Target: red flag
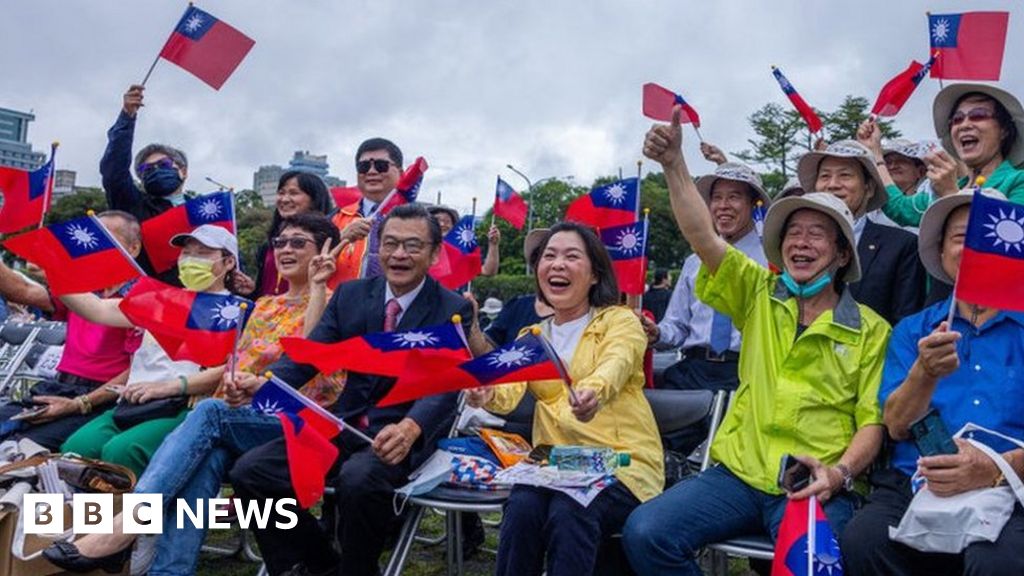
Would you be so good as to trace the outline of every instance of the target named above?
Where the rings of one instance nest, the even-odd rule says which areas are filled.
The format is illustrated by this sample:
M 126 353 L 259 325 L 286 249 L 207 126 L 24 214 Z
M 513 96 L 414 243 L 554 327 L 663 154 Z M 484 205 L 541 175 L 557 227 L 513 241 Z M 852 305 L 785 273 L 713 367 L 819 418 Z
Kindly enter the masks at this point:
M 569 206 L 564 219 L 586 224 L 598 229 L 629 224 L 636 220 L 639 197 L 639 183 L 638 178 L 632 177 L 601 186 L 596 186 L 587 194 L 573 201 Z
M 896 115 L 907 101 L 930 68 L 934 65 L 936 57 L 934 55 L 925 65 L 913 60 L 908 68 L 890 80 L 881 90 L 872 109 L 873 114 L 883 117 L 891 117 Z
M 362 194 L 358 187 L 333 187 L 329 189 L 332 196 L 337 207 L 342 208 L 350 205 L 362 199 Z
M 474 359 L 455 365 L 436 356 L 429 356 L 417 350 L 411 353 L 398 379 L 386 396 L 377 405 L 386 406 L 404 403 L 426 396 L 487 385 L 516 382 L 558 379 L 561 375 L 556 365 L 538 337 L 532 334 L 527 334 L 512 342 Z
M 818 574 L 842 574 L 842 569 L 839 545 L 820 503 L 814 497 L 806 499 L 796 500 L 788 500 L 778 532 L 771 572 L 772 576 L 814 576 Z
M 813 109 L 806 102 L 793 86 L 777 67 L 773 66 L 772 72 L 783 91 L 800 114 L 805 121 L 811 133 L 816 133 L 822 130 L 823 125 L 821 120 Z
M 224 228 L 233 234 L 235 233 L 235 222 L 233 202 L 230 192 L 217 192 L 197 197 L 142 222 L 141 229 L 142 242 L 155 272 L 159 273 L 168 270 L 176 264 L 181 248 L 170 245 L 171 237 L 181 233 L 189 233 L 204 224 L 210 224 Z
M 482 268 L 481 253 L 476 238 L 474 216 L 468 215 L 462 217 L 456 225 L 448 232 L 442 243 L 441 256 L 436 264 L 430 268 L 430 274 L 444 286 L 452 290 L 465 285 L 480 274 Z
M 955 297 L 974 304 L 1005 310 L 1024 311 L 1024 248 L 1024 206 L 1010 202 L 986 196 L 976 191 L 971 204 L 968 226 L 955 286 Z
M 999 81 L 1005 47 L 1009 12 L 966 12 L 955 14 L 929 14 L 929 35 L 932 54 L 938 53 L 938 61 L 931 67 L 932 78 Z
M 217 90 L 222 86 L 254 45 L 254 41 L 234 28 L 195 6 L 190 5 L 180 20 L 162 49 L 159 56 L 183 68 Z
M 239 323 L 244 325 L 247 315 L 252 309 L 252 302 L 233 295 L 195 292 L 169 286 L 149 277 L 143 277 L 120 302 L 120 310 L 133 324 L 150 332 L 172 360 L 187 360 L 209 367 L 224 364 L 229 354 L 233 351 Z
M 277 415 L 281 422 L 285 438 L 290 477 L 298 502 L 302 508 L 308 508 L 317 502 L 324 491 L 325 478 L 338 455 L 338 449 L 331 441 L 342 429 L 343 425 L 341 421 L 276 377 L 272 376 L 255 394 L 251 403 L 253 410 L 267 415 Z
M 665 122 L 671 122 L 672 111 L 675 105 L 680 105 L 682 109 L 680 123 L 693 123 L 696 128 L 700 126 L 699 116 L 695 109 L 686 102 L 681 95 L 673 92 L 655 83 L 645 83 L 643 87 L 642 104 L 643 114 L 649 118 Z
M 602 242 L 605 246 L 611 258 L 616 277 L 619 290 L 624 293 L 634 295 L 643 294 L 645 288 L 647 261 L 645 253 L 646 249 L 648 220 L 644 220 L 621 226 L 609 227 L 601 229 L 600 234 Z
M 508 222 L 518 230 L 522 229 L 526 222 L 528 215 L 528 206 L 524 199 L 507 183 L 498 176 L 496 185 L 495 198 L 493 210 L 494 215 L 500 217 Z
M 449 322 L 441 325 L 400 332 L 380 332 L 351 337 L 340 342 L 328 344 L 300 338 L 288 337 L 280 340 L 285 351 L 293 361 L 313 365 L 323 373 L 327 374 L 345 370 L 361 373 L 395 377 L 401 374 L 406 361 L 413 350 L 428 350 L 430 355 L 448 358 L 451 364 L 456 364 L 470 357 L 460 323 Z
M 49 161 L 35 171 L 25 171 L 9 167 L 0 167 L 0 191 L 4 201 L 0 207 L 0 233 L 12 233 L 27 227 L 40 225 L 43 221 L 43 217 L 49 206 L 49 200 L 52 190 L 53 153 Z
M 46 273 L 51 292 L 57 296 L 65 294 L 91 292 L 117 285 L 142 275 L 142 271 L 115 239 L 94 216 L 86 216 L 29 232 L 6 240 L 4 244 L 9 251 L 41 267 Z

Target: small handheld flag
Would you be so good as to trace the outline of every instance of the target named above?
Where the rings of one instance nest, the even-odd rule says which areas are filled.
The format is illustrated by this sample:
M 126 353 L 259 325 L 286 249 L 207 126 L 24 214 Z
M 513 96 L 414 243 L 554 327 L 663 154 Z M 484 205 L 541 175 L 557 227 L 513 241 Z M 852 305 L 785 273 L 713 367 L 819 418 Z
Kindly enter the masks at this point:
M 893 78 L 881 89 L 871 112 L 876 116 L 887 117 L 895 116 L 907 101 L 924 77 L 935 63 L 937 56 L 932 56 L 925 65 L 913 60 L 908 68 Z
M 1024 283 L 1020 282 L 1024 275 L 1024 206 L 987 196 L 976 189 L 971 205 L 965 240 L 955 284 L 954 298 L 975 304 L 1005 310 L 1024 311 Z
M 646 268 L 647 260 L 645 256 L 648 224 L 647 219 L 625 225 L 605 228 L 600 230 L 601 239 L 611 258 L 617 281 L 619 290 L 624 293 L 634 295 L 643 294 L 645 286 Z
M 203 224 L 210 224 L 221 227 L 234 234 L 236 230 L 234 205 L 231 192 L 226 191 L 203 195 L 187 201 L 183 205 L 175 207 L 143 222 L 141 226 L 142 242 L 155 272 L 160 273 L 172 268 L 176 263 L 182 248 L 170 245 L 171 238 L 178 234 L 191 232 Z
M 807 103 L 783 74 L 779 68 L 772 66 L 772 73 L 785 94 L 804 120 L 812 134 L 822 131 L 823 124 L 816 112 Z
M 468 215 L 462 217 L 444 238 L 441 247 L 444 257 L 439 260 L 437 265 L 431 267 L 430 274 L 444 286 L 453 290 L 470 282 L 481 272 L 482 262 L 480 250 L 476 237 L 474 216 Z
M 815 496 L 805 499 L 787 501 L 785 509 L 776 540 L 775 552 L 771 572 L 772 576 L 816 576 L 822 574 L 842 576 L 843 570 L 838 542 L 824 511 Z
M 506 182 L 498 176 L 497 180 L 493 210 L 494 215 L 502 218 L 508 222 L 518 230 L 522 229 L 526 222 L 528 214 L 528 205 L 522 197 Z
M 208 13 L 190 4 L 174 29 L 142 83 L 144 86 L 160 57 L 181 67 L 209 85 L 216 90 L 220 88 L 249 52 L 255 43 L 252 39 Z
M 645 83 L 643 87 L 642 103 L 644 116 L 656 120 L 664 122 L 671 122 L 672 112 L 675 105 L 680 105 L 682 110 L 680 117 L 680 123 L 692 123 L 696 129 L 700 127 L 700 119 L 697 112 L 682 96 L 655 83 Z
M 54 159 L 57 143 L 52 146 L 49 161 L 38 169 L 31 171 L 26 171 L 10 167 L 0 167 L 0 190 L 3 200 L 0 210 L 0 233 L 6 234 L 15 232 L 30 226 L 40 226 L 48 209 L 53 186 Z
M 931 78 L 947 79 L 999 81 L 1005 47 L 1009 16 L 1009 12 L 966 12 L 947 14 L 928 14 L 928 25 L 931 53 L 940 55 L 937 61 L 930 69 Z
M 639 199 L 639 178 L 627 178 L 608 184 L 594 187 L 589 193 L 573 201 L 569 206 L 564 219 L 586 224 L 599 229 L 616 226 L 626 225 L 635 221 Z
M 4 244 L 7 249 L 20 257 L 41 267 L 46 273 L 51 292 L 56 296 L 65 294 L 91 292 L 114 286 L 145 275 L 138 265 L 95 216 L 91 215 L 55 224 L 8 239 Z

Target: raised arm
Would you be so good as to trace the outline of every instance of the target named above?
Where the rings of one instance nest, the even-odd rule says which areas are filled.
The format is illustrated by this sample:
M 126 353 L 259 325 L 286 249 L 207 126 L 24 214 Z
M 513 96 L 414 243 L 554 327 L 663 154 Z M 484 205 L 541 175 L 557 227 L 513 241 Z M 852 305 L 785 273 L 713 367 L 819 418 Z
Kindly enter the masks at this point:
M 689 172 L 681 150 L 682 136 L 680 121 L 681 108 L 677 105 L 673 111 L 671 125 L 655 125 L 648 131 L 644 145 L 644 155 L 662 164 L 668 186 L 671 206 L 678 225 L 683 235 L 708 269 L 712 274 L 716 272 L 726 253 L 727 243 L 716 234 L 709 211 L 699 193 Z
M 132 149 L 137 111 L 143 106 L 142 100 L 144 87 L 133 84 L 123 96 L 123 108 L 114 124 L 107 133 L 108 143 L 100 162 L 100 171 L 109 209 L 118 209 L 132 212 L 141 198 L 141 192 L 135 184 L 131 174 Z
M 134 326 L 124 315 L 118 306 L 122 299 L 116 298 L 102 299 L 92 293 L 84 293 L 80 294 L 70 294 L 61 296 L 60 299 L 68 309 L 89 321 L 98 324 L 121 328 L 130 328 Z
M 9 301 L 35 307 L 46 312 L 54 312 L 54 307 L 46 288 L 30 282 L 12 270 L 0 259 L 0 295 Z
M 501 237 L 499 229 L 493 224 L 488 231 L 488 251 L 482 266 L 481 276 L 493 276 L 498 273 L 500 264 L 500 245 Z

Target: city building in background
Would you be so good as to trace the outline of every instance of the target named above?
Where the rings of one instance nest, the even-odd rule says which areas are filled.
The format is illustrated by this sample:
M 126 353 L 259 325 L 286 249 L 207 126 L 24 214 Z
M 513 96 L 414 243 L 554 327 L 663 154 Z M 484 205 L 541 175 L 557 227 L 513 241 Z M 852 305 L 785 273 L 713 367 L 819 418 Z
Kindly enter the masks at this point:
M 74 193 L 77 173 L 73 170 L 57 169 L 54 173 L 53 199 L 56 200 Z
M 0 107 L 0 166 L 6 166 L 26 170 L 33 170 L 41 166 L 46 160 L 46 153 L 33 151 L 28 139 L 28 124 L 35 119 L 34 114 L 7 109 Z
M 253 176 L 253 188 L 261 198 L 265 206 L 271 207 L 275 205 L 278 182 L 281 176 L 286 170 L 298 170 L 315 174 L 321 177 L 328 187 L 346 186 L 346 181 L 329 174 L 329 165 L 326 155 L 316 155 L 306 151 L 295 151 L 287 169 L 279 165 L 270 165 L 260 166 Z

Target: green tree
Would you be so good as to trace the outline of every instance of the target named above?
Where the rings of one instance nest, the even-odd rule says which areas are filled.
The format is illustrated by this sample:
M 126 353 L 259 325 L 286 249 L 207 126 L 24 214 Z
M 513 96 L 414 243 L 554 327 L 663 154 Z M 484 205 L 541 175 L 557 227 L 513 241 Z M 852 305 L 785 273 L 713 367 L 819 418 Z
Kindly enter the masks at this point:
M 810 148 L 809 137 L 804 121 L 796 111 L 788 109 L 777 103 L 768 103 L 748 117 L 748 121 L 755 134 L 753 138 L 748 139 L 749 149 L 734 153 L 738 158 L 762 170 L 766 188 L 771 195 L 777 193 L 795 172 L 796 160 Z
M 78 188 L 75 193 L 63 197 L 53 202 L 46 216 L 46 224 L 51 224 L 68 220 L 85 215 L 89 209 L 98 213 L 107 209 L 105 194 L 101 188 Z
M 236 207 L 240 210 L 251 208 L 263 208 L 264 204 L 262 198 L 255 190 L 249 189 L 245 189 L 234 193 Z
M 834 112 L 821 114 L 825 131 L 828 135 L 829 141 L 834 142 L 839 140 L 856 139 L 856 133 L 859 126 L 869 115 L 870 102 L 866 98 L 857 96 L 847 95 L 842 103 Z M 882 133 L 883 138 L 896 138 L 901 136 L 900 132 L 893 127 L 893 121 L 878 119 L 878 123 Z
M 237 220 L 239 250 L 243 263 L 244 270 L 248 272 L 255 270 L 257 264 L 256 257 L 259 248 L 267 239 L 273 216 L 273 210 L 263 207 L 262 203 L 258 206 L 243 207 L 236 205 L 238 212 L 236 216 Z

